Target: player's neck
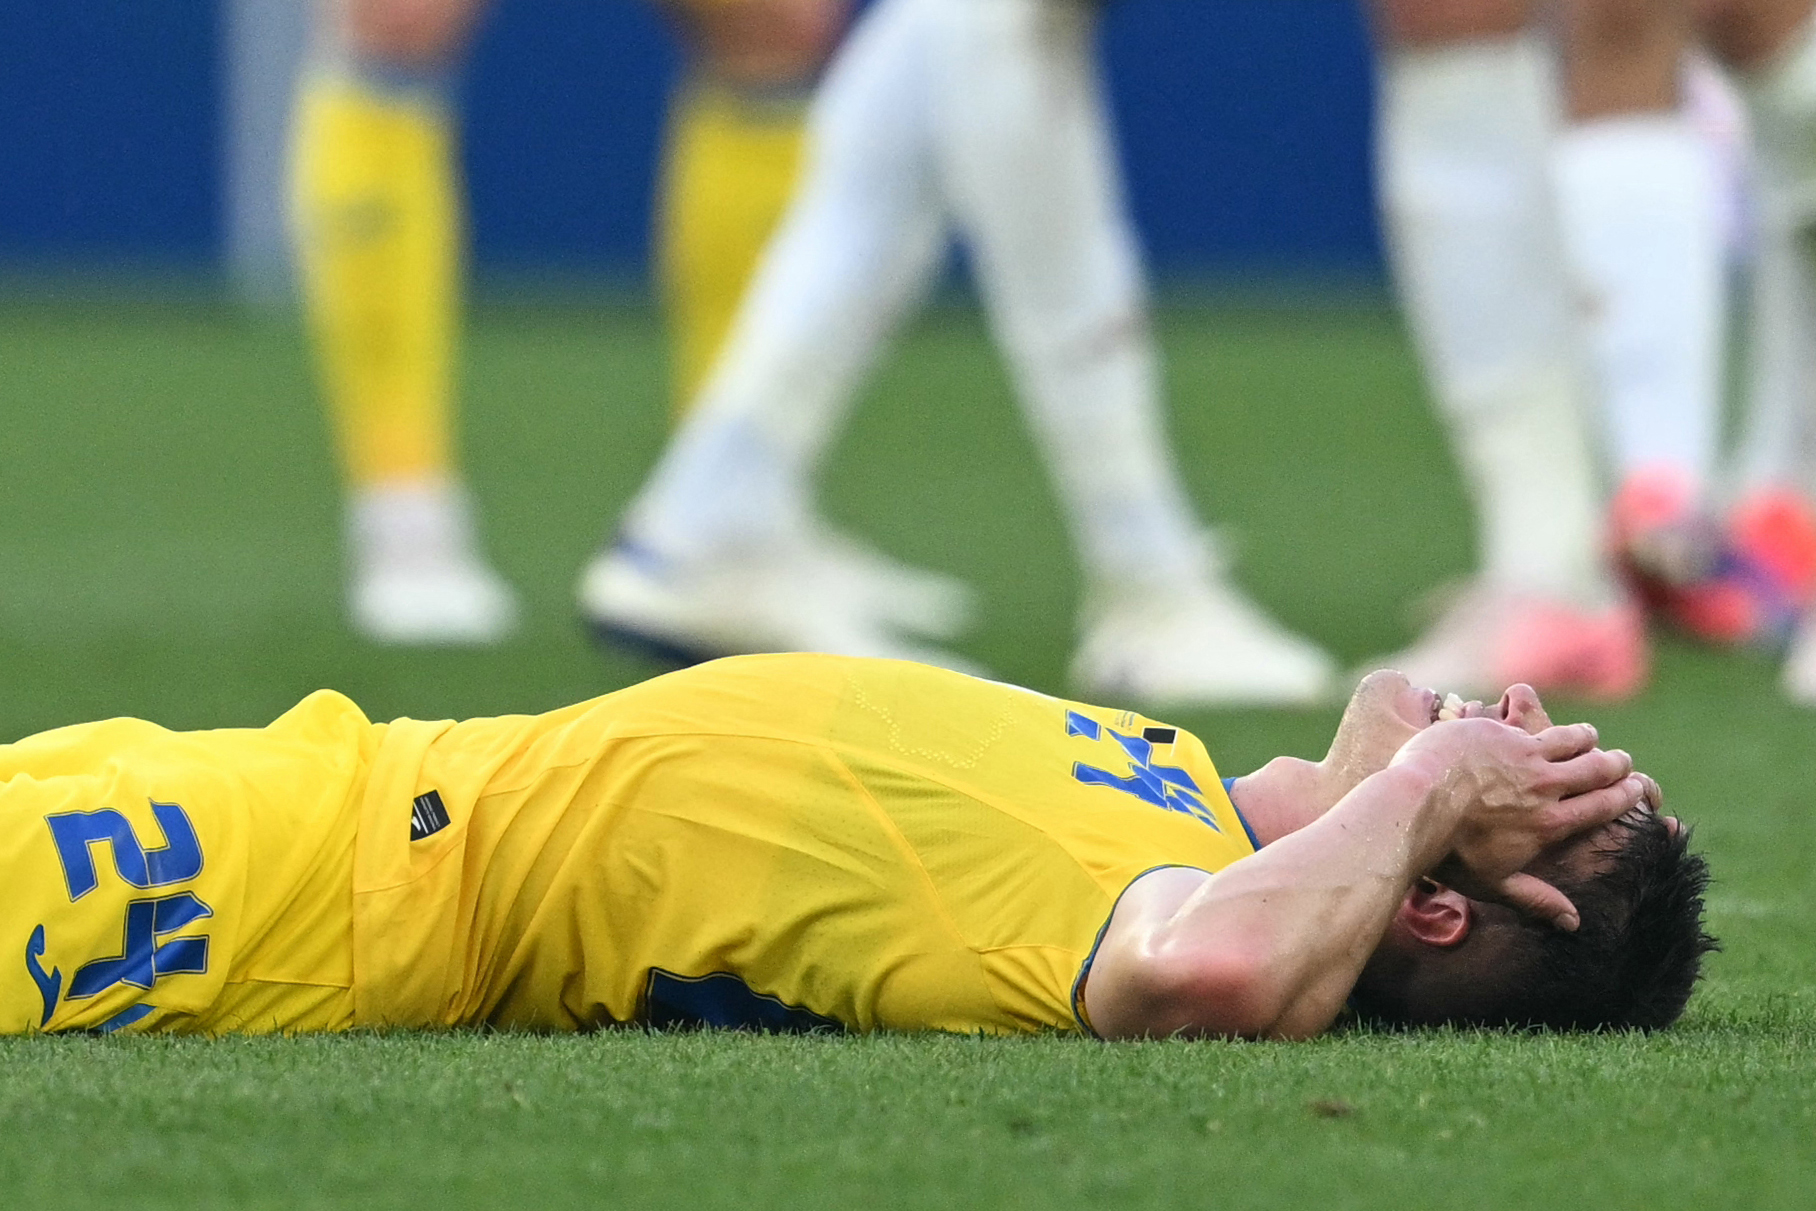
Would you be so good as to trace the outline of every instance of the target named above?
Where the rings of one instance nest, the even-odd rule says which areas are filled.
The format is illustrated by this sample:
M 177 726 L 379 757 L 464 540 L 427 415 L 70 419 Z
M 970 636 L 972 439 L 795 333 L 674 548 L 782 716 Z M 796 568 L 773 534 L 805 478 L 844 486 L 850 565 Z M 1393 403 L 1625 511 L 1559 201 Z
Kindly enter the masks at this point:
M 1306 826 L 1329 810 L 1342 795 L 1322 764 L 1284 756 L 1276 758 L 1255 772 L 1237 779 L 1231 791 L 1232 799 L 1263 847 Z

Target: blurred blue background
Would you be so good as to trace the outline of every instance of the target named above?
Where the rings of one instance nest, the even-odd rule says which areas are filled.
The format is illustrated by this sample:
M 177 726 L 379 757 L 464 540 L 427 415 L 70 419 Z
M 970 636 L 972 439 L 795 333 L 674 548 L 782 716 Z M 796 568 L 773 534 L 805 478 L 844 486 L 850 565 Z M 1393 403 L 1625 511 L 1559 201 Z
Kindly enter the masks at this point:
M 1104 39 L 1135 210 L 1157 270 L 1164 275 L 1323 275 L 1373 272 L 1380 258 L 1369 183 L 1370 64 L 1356 0 L 1126 0 L 1110 9 Z M 45 271 L 70 266 L 212 273 L 227 257 L 227 0 L 50 0 L 0 5 L 0 264 Z M 646 259 L 649 201 L 665 98 L 678 66 L 674 44 L 647 0 L 500 0 L 464 77 L 466 152 L 477 265 L 481 271 L 546 272 L 620 279 L 641 273 Z

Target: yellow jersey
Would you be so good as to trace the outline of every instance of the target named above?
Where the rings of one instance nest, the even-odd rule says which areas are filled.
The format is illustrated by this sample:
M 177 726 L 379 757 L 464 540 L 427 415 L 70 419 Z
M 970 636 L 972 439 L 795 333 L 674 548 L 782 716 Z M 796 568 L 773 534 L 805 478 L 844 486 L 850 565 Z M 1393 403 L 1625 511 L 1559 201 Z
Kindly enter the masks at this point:
M 370 725 L 341 697 L 318 694 L 263 732 L 171 734 L 165 768 L 220 802 L 183 804 L 206 862 L 190 881 L 158 884 L 160 895 L 193 894 L 214 916 L 183 908 L 151 921 L 152 969 L 98 997 L 61 999 L 37 1029 L 116 1024 L 125 1003 L 134 1029 L 324 1029 L 356 1025 L 580 1029 L 627 1023 L 789 1029 L 1087 1030 L 1077 990 L 1118 895 L 1145 871 L 1176 864 L 1217 871 L 1256 849 L 1201 743 L 1186 732 L 1131 713 L 1091 707 L 919 665 L 821 656 L 760 656 L 713 662 L 544 716 Z M 40 881 L 36 912 L 49 924 L 36 971 L 89 971 L 90 957 L 122 954 L 117 902 L 111 937 L 97 927 L 66 941 L 59 919 L 86 913 L 66 882 Z M 63 879 L 71 850 L 35 806 L 12 812 L 10 780 L 0 787 L 6 839 Z M 7 1029 L 52 1003 L 35 977 L 0 987 Z M 149 806 L 125 817 L 138 838 L 172 837 L 173 815 Z M 208 971 L 192 971 L 161 949 L 205 933 L 211 948 Z M 250 758 L 259 739 L 295 746 L 289 769 L 266 768 Z M 157 803 L 180 802 L 141 767 L 132 786 Z M 181 855 L 154 861 L 168 878 L 195 866 Z M 0 878 L 15 870 L 12 852 L 0 848 Z M 284 952 L 298 945 L 319 953 L 301 963 Z M 82 842 L 92 854 L 121 841 Z M 292 1015 L 284 988 L 300 989 Z
M 134 1028 L 209 1032 L 334 1029 L 352 1025 L 351 874 L 364 776 L 383 735 L 344 697 L 315 694 L 267 728 L 180 733 L 128 718 L 57 729 L 0 748 L 0 925 L 7 957 L 0 965 L 0 1033 Z

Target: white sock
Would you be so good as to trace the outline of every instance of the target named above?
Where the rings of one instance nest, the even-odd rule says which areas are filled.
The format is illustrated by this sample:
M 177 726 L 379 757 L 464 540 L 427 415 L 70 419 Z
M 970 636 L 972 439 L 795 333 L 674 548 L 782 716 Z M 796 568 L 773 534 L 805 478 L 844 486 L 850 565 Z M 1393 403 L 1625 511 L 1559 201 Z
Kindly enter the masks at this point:
M 1816 250 L 1810 243 L 1816 236 L 1816 22 L 1801 31 L 1774 61 L 1744 81 L 1754 126 L 1759 192 L 1759 242 L 1753 280 L 1748 400 L 1739 453 L 1738 486 L 1743 492 L 1783 486 L 1816 492 Z
M 349 556 L 357 572 L 367 574 L 382 570 L 421 570 L 457 565 L 482 564 L 470 497 L 462 485 L 443 480 L 389 482 L 356 489 L 348 497 L 346 519 Z
M 1548 47 L 1536 37 L 1524 36 L 1437 48 L 1394 49 L 1383 57 L 1378 121 L 1382 202 L 1399 293 L 1477 511 L 1479 555 L 1486 580 L 1506 589 L 1596 605 L 1612 594 L 1600 549 L 1602 494 L 1586 407 L 1577 332 L 1556 226 L 1546 150 L 1555 119 L 1556 86 Z
M 939 61 L 936 128 L 940 162 L 956 222 L 970 249 L 996 335 L 1010 362 L 1024 408 L 1052 470 L 1091 590 L 1100 597 L 1122 591 L 1148 592 L 1200 580 L 1208 571 L 1204 541 L 1171 459 L 1161 408 L 1158 359 L 1150 329 L 1140 255 L 1127 217 L 1095 56 L 1096 7 L 1035 0 L 932 0 L 944 13 L 946 35 Z
M 635 502 L 625 525 L 626 537 L 671 557 L 690 559 L 788 542 L 800 534 L 811 514 L 811 477 L 879 350 L 933 280 L 946 239 L 946 227 L 927 130 L 930 32 L 925 0 L 883 0 L 865 12 L 833 63 L 814 103 L 809 129 L 809 160 L 798 195 L 766 253 L 717 365 L 694 408 Z
M 1644 468 L 1671 468 L 1702 492 L 1711 479 L 1719 435 L 1725 284 L 1724 214 L 1718 172 L 1703 137 L 1678 113 L 1624 114 L 1575 124 L 1557 136 L 1553 159 L 1566 247 L 1587 308 L 1587 323 L 1612 465 L 1622 478 Z
M 1753 127 L 1747 100 L 1736 77 L 1704 51 L 1694 50 L 1686 57 L 1681 75 L 1682 89 L 1681 113 L 1698 138 L 1711 163 L 1718 196 L 1721 236 L 1726 262 L 1731 269 L 1746 265 L 1754 253 L 1756 219 Z
M 1741 495 L 1777 488 L 1816 489 L 1810 473 L 1816 462 L 1816 358 L 1816 269 L 1796 227 L 1769 213 L 1760 217 L 1751 279 L 1746 404 L 1736 455 L 1734 491 Z

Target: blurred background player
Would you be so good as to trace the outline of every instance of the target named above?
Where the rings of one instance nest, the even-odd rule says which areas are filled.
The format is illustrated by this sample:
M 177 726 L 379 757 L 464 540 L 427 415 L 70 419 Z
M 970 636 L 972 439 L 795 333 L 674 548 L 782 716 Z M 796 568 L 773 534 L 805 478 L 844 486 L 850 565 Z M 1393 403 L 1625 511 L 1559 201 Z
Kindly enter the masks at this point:
M 810 164 L 798 198 L 766 255 L 725 350 L 686 423 L 626 516 L 619 536 L 582 575 L 581 611 L 598 629 L 698 657 L 737 651 L 808 650 L 955 660 L 924 645 L 948 632 L 940 611 L 906 610 L 825 571 L 823 529 L 810 502 L 813 475 L 866 370 L 937 276 L 954 232 L 969 250 L 990 319 L 1043 454 L 1053 469 L 1087 582 L 1073 679 L 1083 693 L 1166 705 L 1318 701 L 1331 690 L 1333 667 L 1327 655 L 1274 622 L 1234 586 L 1184 494 L 1167 448 L 1142 267 L 1125 212 L 1093 47 L 1099 6 L 1087 0 L 881 0 L 866 12 L 834 61 L 812 111 Z
M 672 345 L 671 387 L 677 416 L 689 406 L 719 353 L 758 261 L 795 190 L 804 153 L 807 106 L 819 74 L 848 21 L 850 0 L 669 0 L 658 5 L 670 13 L 692 51 L 692 69 L 673 100 L 658 199 L 656 260 L 659 287 Z
M 1688 0 L 1566 0 L 1552 11 L 1522 0 L 1376 0 L 1381 43 L 1380 184 L 1394 267 L 1416 341 L 1478 512 L 1480 571 L 1427 634 L 1393 661 L 1416 679 L 1475 688 L 1510 680 L 1597 697 L 1623 698 L 1643 684 L 1649 660 L 1642 619 L 1629 584 L 1689 626 L 1712 626 L 1710 516 L 1719 427 L 1724 283 L 1724 218 L 1718 162 L 1680 104 L 1692 19 Z
M 501 638 L 515 626 L 515 595 L 480 552 L 472 505 L 458 466 L 453 429 L 453 378 L 463 286 L 464 222 L 452 97 L 453 73 L 484 0 L 321 0 L 313 62 L 300 85 L 293 137 L 293 208 L 299 268 L 323 391 L 334 428 L 345 483 L 349 613 L 355 629 L 376 641 L 396 643 L 487 643 Z
M 305 301 L 345 479 L 349 609 L 355 629 L 375 640 L 394 643 L 489 643 L 511 631 L 518 613 L 511 588 L 483 556 L 456 451 L 453 383 L 463 289 L 465 234 L 452 89 L 454 72 L 487 0 L 320 0 L 315 53 L 299 90 L 292 153 L 295 230 Z M 755 259 L 793 189 L 805 97 L 844 20 L 845 0 L 693 0 L 668 5 L 693 50 L 693 70 L 673 102 L 660 199 L 658 264 L 674 342 L 676 391 L 684 398 L 719 344 Z
M 1784 687 L 1795 701 L 1816 706 L 1816 617 L 1808 610 L 1811 581 L 1816 581 L 1816 538 L 1812 538 L 1807 504 L 1816 488 L 1816 381 L 1810 374 L 1816 346 L 1816 252 L 1810 240 L 1816 232 L 1816 3 L 1811 0 L 1703 0 L 1705 42 L 1740 77 L 1753 125 L 1758 188 L 1759 262 L 1756 270 L 1749 420 L 1738 466 L 1738 503 L 1728 523 L 1733 544 L 1756 555 L 1755 563 L 1805 609 L 1784 672 Z
M 672 410 L 677 422 L 692 408 L 719 356 L 765 249 L 792 200 L 808 154 L 807 111 L 818 77 L 851 18 L 851 0 L 692 0 L 660 4 L 676 21 L 698 62 L 673 103 L 658 192 L 656 278 L 670 338 Z M 908 566 L 823 523 L 811 535 L 812 578 L 916 630 L 950 637 L 968 621 L 972 605 L 967 585 L 930 570 Z

